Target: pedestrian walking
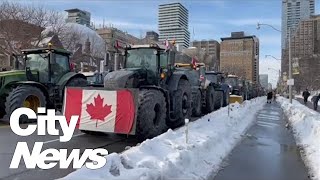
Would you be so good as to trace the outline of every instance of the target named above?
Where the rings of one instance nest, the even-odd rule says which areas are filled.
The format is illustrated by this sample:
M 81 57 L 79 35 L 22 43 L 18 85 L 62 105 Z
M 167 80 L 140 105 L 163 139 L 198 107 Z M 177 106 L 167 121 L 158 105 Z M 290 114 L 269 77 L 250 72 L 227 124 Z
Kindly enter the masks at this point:
M 304 99 L 304 104 L 307 104 L 308 98 L 310 95 L 310 93 L 307 88 L 303 93 L 302 95 Z
M 272 91 L 269 91 L 267 94 L 267 103 L 271 103 L 272 98 L 273 94 Z
M 317 110 L 318 104 L 320 97 L 320 92 L 319 94 L 312 97 L 313 107 L 314 105 L 314 110 Z
M 273 91 L 273 101 L 276 101 L 276 91 Z

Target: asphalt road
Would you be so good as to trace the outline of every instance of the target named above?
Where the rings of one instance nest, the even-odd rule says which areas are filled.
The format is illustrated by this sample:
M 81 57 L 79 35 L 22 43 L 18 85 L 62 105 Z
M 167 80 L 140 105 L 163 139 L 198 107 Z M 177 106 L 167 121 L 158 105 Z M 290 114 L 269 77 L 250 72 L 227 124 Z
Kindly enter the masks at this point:
M 44 144 L 41 152 L 46 149 L 52 148 L 57 149 L 68 149 L 68 154 L 74 149 L 80 149 L 81 154 L 87 149 L 104 148 L 108 150 L 109 154 L 115 152 L 119 153 L 125 150 L 126 146 L 135 146 L 140 142 L 133 136 L 118 135 L 112 134 L 108 134 L 96 136 L 85 134 L 78 130 L 75 130 L 74 134 L 71 140 L 67 142 L 59 142 L 59 136 L 50 136 L 52 135 L 39 136 L 35 134 L 26 137 L 22 137 L 17 135 L 13 133 L 8 123 L 4 123 L 3 121 L 0 121 L 0 180 L 44 180 L 42 179 L 51 180 L 61 178 L 76 170 L 71 167 L 67 169 L 60 169 L 58 165 L 52 169 L 46 170 L 42 170 L 38 168 L 34 169 L 27 169 L 23 161 L 21 161 L 18 169 L 9 169 L 10 164 L 17 144 L 19 142 L 27 142 L 30 151 L 31 151 L 30 147 L 33 148 L 35 142 L 44 142 Z M 20 126 L 24 128 L 28 125 L 24 124 Z M 191 121 L 194 121 L 198 118 L 191 118 Z
M 83 153 L 84 149 L 93 148 L 103 148 L 108 149 L 109 153 L 116 152 L 122 152 L 126 146 L 134 146 L 139 142 L 133 137 L 129 137 L 117 135 L 109 134 L 110 135 L 94 136 L 85 134 L 76 129 L 72 139 L 68 142 L 60 142 L 57 136 L 45 135 L 47 136 L 39 136 L 35 134 L 26 137 L 22 137 L 14 134 L 8 124 L 0 123 L 0 180 L 41 180 L 45 179 L 49 180 L 63 177 L 75 170 L 71 167 L 63 170 L 58 167 L 48 170 L 34 169 L 26 169 L 25 165 L 23 161 L 21 161 L 18 169 L 9 169 L 10 164 L 17 144 L 19 142 L 27 142 L 29 149 L 34 147 L 34 142 L 44 142 L 44 147 L 43 145 L 42 151 L 49 148 L 62 149 L 68 149 L 68 153 L 73 149 L 79 148 L 81 153 Z M 25 125 L 21 125 L 22 128 L 27 126 Z
M 257 115 L 257 122 L 250 128 L 240 144 L 236 146 L 230 155 L 224 162 L 224 166 L 213 179 L 216 180 L 308 180 L 309 178 L 303 162 L 301 159 L 299 150 L 296 145 L 292 133 L 286 127 L 286 119 L 279 105 L 274 102 L 271 104 L 266 104 L 263 110 L 260 111 Z

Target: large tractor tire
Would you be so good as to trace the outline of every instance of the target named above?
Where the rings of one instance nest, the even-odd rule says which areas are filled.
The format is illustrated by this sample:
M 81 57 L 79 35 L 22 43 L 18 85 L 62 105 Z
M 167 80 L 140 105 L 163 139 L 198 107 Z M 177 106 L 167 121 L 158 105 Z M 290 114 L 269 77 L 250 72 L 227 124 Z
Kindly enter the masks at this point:
M 195 95 L 194 93 L 193 100 L 193 109 L 192 114 L 194 117 L 198 117 L 201 116 L 202 112 L 202 102 L 201 104 L 202 97 L 200 89 L 199 91 L 198 89 Z
M 12 90 L 7 97 L 6 100 L 5 107 L 6 105 L 6 114 L 8 119 L 13 112 L 13 111 L 19 108 L 24 107 L 29 108 L 36 112 L 38 107 L 46 107 L 47 101 L 46 103 L 46 98 L 42 91 L 38 88 L 33 86 L 27 85 L 20 85 Z M 23 115 L 20 118 L 20 123 L 28 123 L 36 121 L 34 120 L 29 120 L 27 116 Z
M 4 117 L 6 113 L 5 110 L 5 105 L 4 101 L 2 102 L 0 102 L 0 119 Z M 4 97 L 0 97 L 0 99 L 6 99 L 5 95 Z
M 215 106 L 215 110 L 220 109 L 223 105 L 223 92 L 221 91 L 216 91 L 216 97 Z
M 163 133 L 168 130 L 168 126 L 166 125 L 167 113 L 166 101 L 164 96 L 163 93 L 157 90 L 151 90 L 153 89 L 149 90 L 142 90 L 139 94 L 139 99 L 137 116 L 136 133 L 137 136 L 139 140 L 144 140 L 150 138 L 152 138 Z
M 206 94 L 206 100 L 205 113 L 210 113 L 214 111 L 215 107 L 215 91 L 213 87 L 214 86 L 208 86 Z
M 173 129 L 184 125 L 185 123 L 185 119 L 190 119 L 192 114 L 192 105 L 191 107 L 192 100 L 192 96 L 191 87 L 190 83 L 186 80 L 182 79 L 179 81 L 178 88 L 174 93 L 174 96 L 173 96 L 175 104 L 173 104 L 174 111 L 174 115 L 175 121 L 168 121 L 168 126 Z
M 229 105 L 229 100 L 230 102 L 229 98 L 230 100 L 230 90 L 229 89 L 224 93 L 223 102 L 223 107 L 225 107 Z
M 77 78 L 72 78 L 66 85 L 66 86 L 73 87 L 86 87 L 88 84 L 87 80 L 86 80 L 82 78 L 76 77 Z

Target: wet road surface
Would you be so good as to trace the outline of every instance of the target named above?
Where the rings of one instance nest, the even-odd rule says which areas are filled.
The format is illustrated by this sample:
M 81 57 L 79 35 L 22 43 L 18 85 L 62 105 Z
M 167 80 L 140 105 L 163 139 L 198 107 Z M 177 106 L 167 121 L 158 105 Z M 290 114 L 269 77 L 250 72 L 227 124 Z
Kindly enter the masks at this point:
M 237 146 L 234 149 L 227 159 L 224 162 L 224 167 L 219 171 L 214 180 L 308 180 L 308 176 L 307 171 L 300 156 L 299 150 L 295 144 L 294 139 L 290 131 L 285 128 L 286 121 L 283 113 L 279 105 L 274 102 L 271 104 L 266 104 L 264 108 L 257 114 L 257 121 L 248 131 L 242 142 Z
M 2 122 L 0 126 L 0 180 L 44 180 L 42 179 L 51 180 L 61 178 L 76 170 L 70 166 L 66 169 L 60 169 L 59 164 L 52 169 L 46 170 L 42 170 L 38 168 L 34 169 L 27 169 L 25 165 L 23 160 L 21 161 L 18 169 L 9 169 L 10 164 L 18 142 L 27 142 L 29 150 L 32 151 L 35 142 L 44 142 L 41 153 L 46 149 L 52 148 L 59 149 L 68 149 L 68 154 L 74 149 L 80 149 L 81 155 L 85 149 L 94 148 L 104 148 L 108 150 L 109 154 L 113 152 L 119 153 L 125 150 L 125 146 L 134 146 L 139 142 L 133 137 L 128 137 L 119 135 L 109 134 L 104 135 L 96 136 L 85 134 L 78 130 L 75 130 L 73 137 L 69 142 L 60 142 L 58 136 L 44 135 L 46 136 L 39 136 L 35 134 L 26 137 L 22 137 L 17 135 L 13 133 L 9 125 Z M 24 129 L 27 125 L 25 124 L 20 126 Z

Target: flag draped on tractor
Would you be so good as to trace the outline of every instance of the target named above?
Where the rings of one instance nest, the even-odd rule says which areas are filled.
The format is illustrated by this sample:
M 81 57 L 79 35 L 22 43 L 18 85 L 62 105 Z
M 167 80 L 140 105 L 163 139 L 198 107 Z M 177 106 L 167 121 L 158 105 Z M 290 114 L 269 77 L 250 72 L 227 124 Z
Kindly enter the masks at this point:
M 134 99 L 132 93 L 128 90 L 109 91 L 103 90 L 95 90 L 75 88 L 67 88 L 65 92 L 64 113 L 68 121 L 72 115 L 79 115 L 77 126 L 80 130 L 96 131 L 105 132 L 111 132 L 125 134 L 129 134 L 133 126 L 135 115 L 135 108 Z

